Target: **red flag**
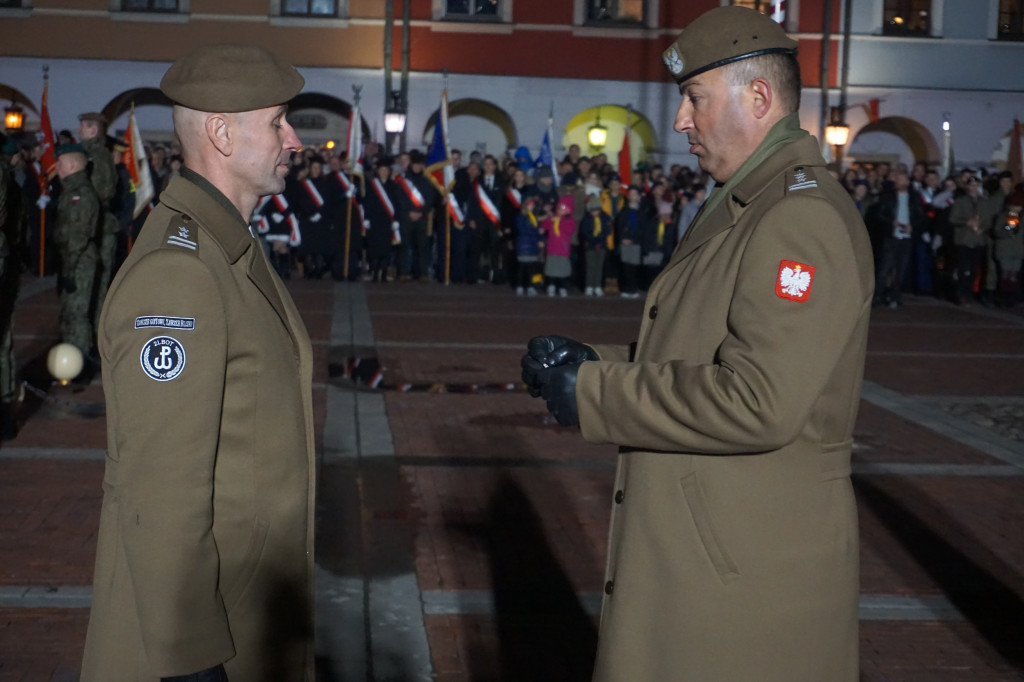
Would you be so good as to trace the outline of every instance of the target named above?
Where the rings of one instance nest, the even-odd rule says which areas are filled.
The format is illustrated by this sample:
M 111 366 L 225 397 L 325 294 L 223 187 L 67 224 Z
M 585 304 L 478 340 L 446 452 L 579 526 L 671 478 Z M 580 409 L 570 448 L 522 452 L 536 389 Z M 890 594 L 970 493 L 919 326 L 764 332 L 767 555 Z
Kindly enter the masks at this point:
M 55 140 L 48 111 L 48 78 L 44 76 L 44 89 L 42 97 L 41 120 L 41 128 L 37 134 L 37 140 L 42 146 L 40 161 L 43 171 L 39 178 L 41 193 L 45 195 L 49 180 L 56 174 L 56 162 L 54 140 Z
M 625 133 L 622 147 L 619 153 L 618 161 L 619 167 L 619 173 L 622 184 L 627 186 L 631 184 L 631 165 L 630 142 L 630 129 L 628 125 L 625 128 Z
M 873 123 L 879 120 L 880 116 L 880 99 L 875 98 L 868 101 L 868 111 L 869 121 Z
M 1015 118 L 1010 137 L 1010 144 L 1007 161 L 1007 170 L 1013 174 L 1013 180 L 1014 186 L 1024 180 L 1024 161 L 1022 161 L 1021 123 Z

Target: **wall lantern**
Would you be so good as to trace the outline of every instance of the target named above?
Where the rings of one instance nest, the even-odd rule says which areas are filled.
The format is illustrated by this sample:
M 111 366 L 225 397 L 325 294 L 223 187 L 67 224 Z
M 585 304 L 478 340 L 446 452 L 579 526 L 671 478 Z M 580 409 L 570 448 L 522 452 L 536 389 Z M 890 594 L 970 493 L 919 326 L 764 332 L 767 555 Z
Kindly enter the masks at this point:
M 24 110 L 20 107 L 12 102 L 10 106 L 5 108 L 5 115 L 4 119 L 5 127 L 8 131 L 19 132 L 22 130 L 24 122 Z
M 595 124 L 588 129 L 587 135 L 588 143 L 595 149 L 600 150 L 607 143 L 607 128 L 600 123 L 600 107 L 598 110 Z
M 827 143 L 834 146 L 845 146 L 849 139 L 849 126 L 843 122 L 843 117 L 838 107 L 831 107 L 830 121 L 825 130 L 825 138 Z
M 391 91 L 391 102 L 385 111 L 384 127 L 386 132 L 390 134 L 399 134 L 403 132 L 406 126 L 407 114 L 403 105 L 400 91 Z

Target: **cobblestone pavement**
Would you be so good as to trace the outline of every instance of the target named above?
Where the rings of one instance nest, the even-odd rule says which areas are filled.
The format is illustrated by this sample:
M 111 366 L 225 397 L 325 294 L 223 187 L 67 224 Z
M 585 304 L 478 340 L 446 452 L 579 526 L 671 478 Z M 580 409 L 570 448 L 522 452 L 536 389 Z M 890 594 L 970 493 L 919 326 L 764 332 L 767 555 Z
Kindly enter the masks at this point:
M 535 334 L 558 333 L 601 342 L 630 342 L 643 310 L 643 300 L 519 298 L 503 286 L 447 287 L 419 284 L 357 285 L 296 281 L 288 284 L 308 325 L 317 358 L 314 392 L 321 470 L 318 504 L 318 644 L 321 680 L 331 680 L 588 680 L 592 663 L 616 448 L 583 443 L 577 431 L 554 425 L 541 404 L 516 388 L 521 348 Z M 1021 442 L 1024 316 L 912 298 L 899 310 L 878 309 L 873 318 L 864 393 L 855 436 L 854 480 L 859 502 L 862 545 L 861 680 L 873 682 L 992 682 L 1024 679 L 1024 543 L 1024 446 Z M 40 361 L 56 337 L 57 300 L 46 283 L 32 283 L 18 305 L 15 348 L 30 383 L 46 393 L 27 392 L 18 439 L 0 445 L 0 681 L 76 680 L 88 613 L 105 441 L 101 386 L 50 387 Z M 354 384 L 341 375 L 356 357 L 382 363 L 382 390 Z

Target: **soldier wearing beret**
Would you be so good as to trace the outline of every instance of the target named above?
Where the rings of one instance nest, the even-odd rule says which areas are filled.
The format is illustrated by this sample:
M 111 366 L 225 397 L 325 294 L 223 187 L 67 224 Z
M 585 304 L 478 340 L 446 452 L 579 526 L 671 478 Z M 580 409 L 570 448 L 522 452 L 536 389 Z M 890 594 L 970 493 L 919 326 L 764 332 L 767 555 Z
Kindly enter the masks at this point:
M 56 170 L 61 182 L 61 191 L 56 210 L 55 242 L 60 255 L 59 291 L 61 308 L 60 317 L 61 336 L 64 342 L 73 344 L 85 355 L 92 349 L 95 339 L 94 328 L 90 315 L 90 310 L 97 263 L 96 239 L 102 211 L 101 204 L 87 173 L 88 158 L 84 146 L 75 143 L 58 146 L 55 151 L 57 162 Z
M 248 223 L 260 197 L 282 192 L 290 155 L 301 145 L 286 117 L 287 104 L 305 84 L 294 68 L 263 48 L 207 45 L 179 58 L 165 74 L 160 88 L 175 103 L 172 120 L 186 160 L 180 174 L 172 178 L 111 285 L 100 321 L 99 344 L 107 405 L 108 447 L 91 614 L 81 676 L 82 681 L 312 681 L 312 608 L 314 453 L 311 400 L 312 355 L 309 337 L 289 293 L 272 270 Z
M 91 301 L 92 317 L 94 324 L 98 323 L 104 298 L 109 284 L 114 261 L 119 223 L 113 211 L 118 179 L 111 151 L 107 144 L 108 140 L 107 135 L 108 122 L 103 114 L 95 112 L 79 114 L 80 123 L 78 131 L 81 144 L 89 158 L 89 176 L 100 202 L 101 208 L 101 227 L 97 236 L 97 248 L 99 263 Z
M 674 123 L 717 186 L 648 292 L 636 344 L 629 346 L 588 345 L 558 336 L 533 338 L 523 359 L 524 379 L 563 425 L 579 424 L 584 439 L 621 445 L 615 483 L 595 681 L 636 682 L 756 680 L 763 682 L 855 682 L 858 678 L 858 538 L 856 508 L 849 475 L 853 427 L 858 408 L 873 283 L 869 239 L 852 201 L 827 171 L 816 140 L 798 126 L 800 79 L 795 42 L 766 16 L 744 7 L 715 8 L 694 20 L 663 55 L 683 97 Z

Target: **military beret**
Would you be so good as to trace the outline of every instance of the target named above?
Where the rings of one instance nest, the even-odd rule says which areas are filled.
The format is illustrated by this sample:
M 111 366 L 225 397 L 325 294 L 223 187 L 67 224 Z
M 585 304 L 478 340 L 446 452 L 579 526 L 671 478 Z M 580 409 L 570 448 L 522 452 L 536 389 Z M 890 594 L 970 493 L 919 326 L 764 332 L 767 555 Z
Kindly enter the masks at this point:
M 166 72 L 160 84 L 162 92 L 177 104 L 196 110 L 208 112 L 237 112 L 257 110 L 286 103 L 299 93 L 304 85 L 304 80 L 294 67 L 262 47 L 233 45 L 200 46 L 180 58 Z
M 798 43 L 787 36 L 781 26 L 768 16 L 756 10 L 740 6 L 733 5 L 715 8 L 701 15 L 691 23 L 663 53 L 663 60 L 678 84 L 709 70 L 737 61 L 766 54 L 796 54 Z
M 93 121 L 101 124 L 106 128 L 109 124 L 106 118 L 102 113 L 96 112 L 87 112 L 78 115 L 79 121 Z
M 55 150 L 55 157 L 59 157 L 65 154 L 74 153 L 85 155 L 88 155 L 85 149 L 81 144 L 75 143 L 58 145 Z

